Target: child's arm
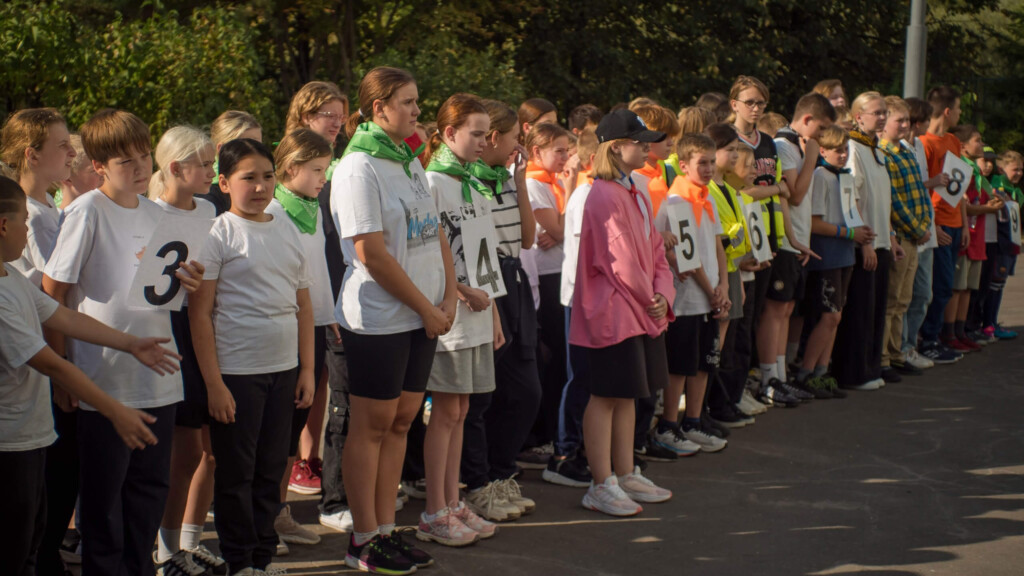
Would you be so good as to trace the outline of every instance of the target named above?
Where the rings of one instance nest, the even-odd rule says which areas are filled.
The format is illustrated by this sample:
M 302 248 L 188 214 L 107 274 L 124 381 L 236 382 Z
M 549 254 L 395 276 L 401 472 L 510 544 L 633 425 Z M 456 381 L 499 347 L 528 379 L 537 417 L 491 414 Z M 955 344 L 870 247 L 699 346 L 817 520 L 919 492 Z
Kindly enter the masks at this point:
M 500 317 L 497 306 L 492 307 L 493 321 L 493 335 L 494 339 L 493 342 L 494 350 L 498 350 L 506 343 L 501 324 Z
M 800 253 L 798 259 L 802 265 L 806 266 L 811 257 L 819 259 L 821 258 L 807 247 L 797 240 L 792 225 L 789 207 L 789 199 L 782 198 L 780 201 L 782 209 L 785 235 L 792 247 Z
M 524 250 L 532 247 L 535 240 L 536 222 L 526 185 L 526 164 L 527 152 L 522 145 L 517 145 L 513 153 L 515 158 L 515 174 L 514 179 L 519 213 L 521 220 L 521 245 Z
M 170 342 L 170 338 L 140 338 L 130 334 L 116 330 L 89 316 L 60 305 L 52 316 L 42 323 L 46 329 L 75 339 L 132 354 L 141 363 L 161 375 L 173 374 L 180 368 L 175 360 L 180 361 L 182 356 L 160 345 Z
M 543 208 L 541 209 L 536 209 L 534 213 L 536 220 L 544 230 L 559 247 L 563 241 L 564 231 L 564 216 L 555 209 L 551 208 Z
M 308 288 L 303 288 L 296 291 L 296 298 L 299 308 L 297 312 L 298 328 L 299 361 L 300 367 L 295 395 L 296 408 L 303 409 L 308 408 L 312 405 L 315 389 L 315 380 L 314 321 L 311 301 Z
M 768 186 L 751 186 L 744 188 L 741 192 L 749 196 L 755 200 L 761 200 L 773 196 L 778 195 L 782 192 L 782 188 L 780 184 L 775 184 Z
M 970 226 L 967 209 L 968 203 L 965 197 L 961 197 L 959 210 L 961 211 L 962 227 L 962 233 L 960 245 L 960 249 L 965 249 L 970 243 Z
M 157 439 L 146 425 L 156 422 L 156 418 L 145 412 L 125 407 L 100 389 L 77 367 L 61 357 L 47 345 L 26 362 L 30 367 L 51 378 L 51 381 L 75 396 L 82 399 L 111 421 L 119 435 L 130 449 L 143 449 L 147 445 L 157 445 Z
M 803 201 L 810 188 L 811 181 L 819 153 L 819 144 L 814 140 L 809 140 L 805 143 L 804 150 L 803 166 L 798 174 L 795 169 L 790 170 L 783 173 L 783 179 L 789 184 L 791 192 L 789 199 L 790 203 L 795 206 L 799 206 Z
M 190 295 L 188 309 L 194 352 L 208 392 L 208 410 L 211 417 L 222 423 L 233 423 L 236 405 L 233 397 L 223 381 L 219 366 L 212 315 L 216 292 L 217 280 L 204 280 L 198 290 Z
M 723 313 L 731 306 L 728 295 L 729 291 L 728 265 L 726 258 L 725 250 L 722 243 L 722 235 L 716 235 L 716 256 L 718 264 L 719 278 L 718 284 L 714 290 L 714 294 L 717 299 L 717 304 L 713 299 L 712 306 L 721 309 Z
M 457 306 L 458 294 L 458 285 L 456 275 L 454 269 L 454 258 L 446 234 L 443 229 L 438 228 L 441 239 L 442 260 L 445 268 L 445 289 L 442 302 L 439 308 L 444 312 L 447 319 L 447 326 L 445 333 L 450 330 L 455 318 Z
M 42 280 L 42 290 L 61 306 L 65 306 L 66 296 L 73 284 L 56 281 L 44 273 Z M 52 389 L 53 401 L 63 412 L 71 412 L 78 408 L 78 399 L 63 387 L 58 386 Z M 66 341 L 63 333 L 47 328 L 44 324 L 43 331 L 45 340 L 57 355 L 66 358 Z

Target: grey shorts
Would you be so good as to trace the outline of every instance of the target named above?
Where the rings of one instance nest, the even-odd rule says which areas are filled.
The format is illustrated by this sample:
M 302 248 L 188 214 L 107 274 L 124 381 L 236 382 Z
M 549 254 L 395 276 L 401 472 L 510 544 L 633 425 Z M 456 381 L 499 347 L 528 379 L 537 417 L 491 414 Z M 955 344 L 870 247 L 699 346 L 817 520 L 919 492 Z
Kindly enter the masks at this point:
M 980 285 L 981 272 L 983 261 L 971 260 L 965 255 L 959 255 L 957 260 L 956 265 L 953 289 L 956 291 L 973 290 L 977 290 Z
M 427 391 L 455 394 L 475 394 L 495 391 L 494 351 L 492 342 L 472 348 L 454 351 L 438 351 L 435 356 L 433 365 L 427 385 Z

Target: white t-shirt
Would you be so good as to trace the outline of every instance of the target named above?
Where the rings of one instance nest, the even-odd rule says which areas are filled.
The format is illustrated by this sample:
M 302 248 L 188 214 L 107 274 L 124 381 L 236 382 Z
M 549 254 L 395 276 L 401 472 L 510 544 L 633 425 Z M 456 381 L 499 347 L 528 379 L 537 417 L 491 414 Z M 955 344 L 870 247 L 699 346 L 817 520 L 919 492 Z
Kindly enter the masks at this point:
M 791 226 L 797 241 L 806 246 L 809 245 L 811 235 L 812 205 L 812 190 L 809 186 L 806 194 L 799 205 L 789 204 L 789 210 Z M 791 142 L 783 138 L 774 139 L 782 171 L 797 170 L 798 175 L 803 167 L 804 159 L 799 148 Z M 788 237 L 783 236 L 782 249 L 791 252 L 797 253 L 790 243 Z
M 164 213 L 157 204 L 139 195 L 136 208 L 123 208 L 97 189 L 81 196 L 65 210 L 61 227 L 54 249 L 44 273 L 57 281 L 76 285 L 67 293 L 65 304 L 114 328 L 137 336 L 172 338 L 165 347 L 176 349 L 171 330 L 170 316 L 165 309 L 128 309 L 127 297 L 142 254 Z M 138 362 L 132 355 L 69 338 L 67 355 L 99 387 L 119 402 L 133 408 L 152 408 L 170 405 L 184 399 L 181 373 L 160 375 Z M 93 410 L 83 402 L 81 408 Z
M 449 175 L 438 172 L 428 172 L 426 176 L 428 185 L 435 199 L 441 225 L 451 246 L 457 283 L 469 286 L 469 281 L 461 228 L 463 220 L 475 218 L 491 219 L 490 201 L 474 191 L 472 197 L 472 203 L 465 203 L 460 181 Z M 456 309 L 456 316 L 450 331 L 438 338 L 438 351 L 453 351 L 473 348 L 493 341 L 493 312 L 490 308 L 475 312 L 459 299 Z
M 190 210 L 181 209 L 174 206 L 159 198 L 152 200 L 167 213 L 179 216 L 199 218 L 208 220 L 212 220 L 217 217 L 216 208 L 211 202 L 202 198 L 193 197 L 195 207 Z M 188 307 L 188 293 L 184 294 L 182 307 Z
M 254 222 L 226 211 L 217 218 L 205 245 L 201 262 L 205 267 L 204 280 L 217 280 L 216 295 L 212 314 L 219 364 L 222 374 L 238 375 L 275 373 L 298 366 L 298 328 L 296 291 L 310 286 L 307 259 L 297 228 L 286 218 L 274 217 L 270 222 Z
M 700 258 L 701 265 L 712 287 L 717 287 L 719 282 L 719 270 L 717 256 L 718 236 L 723 234 L 721 223 L 714 201 L 709 199 L 710 205 L 714 213 L 714 222 L 710 222 L 706 212 L 702 215 L 699 226 L 695 223 L 696 232 L 695 236 L 696 250 Z M 693 316 L 711 312 L 711 301 L 692 276 L 681 283 L 673 273 L 676 297 L 673 303 L 673 311 L 678 316 Z M 655 228 L 659 231 L 672 231 L 666 206 L 687 201 L 681 197 L 671 193 L 662 204 L 655 219 Z
M 426 175 L 420 163 L 415 161 L 410 164 L 411 178 L 407 176 L 400 162 L 375 158 L 365 153 L 357 152 L 345 156 L 335 171 L 331 189 L 331 211 L 341 239 L 341 246 L 347 268 L 335 311 L 336 320 L 349 331 L 367 334 L 394 334 L 422 328 L 423 324 L 420 316 L 376 283 L 356 255 L 353 237 L 358 235 L 383 231 L 385 246 L 420 291 L 436 306 L 442 303 L 445 287 L 444 269 L 438 231 L 439 222 L 436 205 L 426 183 Z
M 876 249 L 891 249 L 890 226 L 890 219 L 892 199 L 891 182 L 888 170 L 885 164 L 887 154 L 880 150 L 875 150 L 851 139 L 850 144 L 850 154 L 846 167 L 850 169 L 854 179 L 855 193 L 858 197 L 858 207 L 863 220 L 877 234 L 872 246 Z M 881 165 L 877 162 L 875 156 L 882 161 Z
M 545 250 L 539 248 L 535 242 L 531 250 L 534 263 L 535 262 L 538 275 L 559 274 L 562 268 L 563 252 L 561 245 L 557 245 Z M 551 185 L 539 181 L 529 178 L 525 181 L 532 209 L 535 211 L 543 209 L 553 209 L 558 215 L 559 209 L 557 200 Z M 536 227 L 537 236 L 544 230 L 538 220 Z
M 8 263 L 4 265 L 8 275 L 0 278 L 0 344 L 0 452 L 27 451 L 48 446 L 56 440 L 51 408 L 50 382 L 45 376 L 28 366 L 27 362 L 47 345 L 43 337 L 41 323 L 49 319 L 58 308 L 57 303 L 43 293 Z
M 582 229 L 584 207 L 592 187 L 592 183 L 584 183 L 575 189 L 566 205 L 563 248 L 564 256 L 561 278 L 560 300 L 563 306 L 568 307 L 572 305 L 577 268 L 579 244 L 579 239 Z M 634 182 L 637 176 L 634 172 Z
M 309 291 L 314 317 L 314 325 L 318 327 L 337 323 L 334 317 L 334 309 L 335 305 L 328 271 L 325 247 L 326 242 L 323 226 L 323 215 L 322 211 L 317 214 L 317 225 L 314 234 L 306 234 L 296 230 L 307 260 L 310 284 Z M 284 206 L 275 198 L 265 211 L 278 219 L 292 223 Z
M 631 175 L 632 181 L 635 186 L 646 198 L 650 203 L 651 199 L 649 189 L 649 184 L 652 179 L 638 171 L 633 171 Z
M 45 265 L 51 254 L 56 241 L 60 226 L 60 212 L 51 198 L 47 193 L 45 205 L 30 197 L 27 197 L 28 226 L 27 243 L 22 255 L 11 264 L 18 271 L 37 287 L 41 286 L 41 282 Z
M 496 195 L 489 201 L 491 214 L 493 219 L 499 242 L 497 249 L 499 257 L 519 257 L 522 249 L 522 227 L 519 206 L 519 197 L 514 180 L 511 176 L 507 181 L 502 184 L 502 191 L 500 195 Z

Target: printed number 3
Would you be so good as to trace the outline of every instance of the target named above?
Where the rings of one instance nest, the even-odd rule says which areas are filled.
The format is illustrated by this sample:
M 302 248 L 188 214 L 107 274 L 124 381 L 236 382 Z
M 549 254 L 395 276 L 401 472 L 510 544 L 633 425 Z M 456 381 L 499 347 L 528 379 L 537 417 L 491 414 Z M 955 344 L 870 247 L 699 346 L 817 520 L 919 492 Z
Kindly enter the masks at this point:
M 487 239 L 483 238 L 480 243 L 477 266 L 476 277 L 477 284 L 482 287 L 486 285 L 490 285 L 492 294 L 498 292 L 498 274 L 493 268 L 489 255 Z
M 694 255 L 694 241 L 692 235 L 687 232 L 689 225 L 689 220 L 680 220 L 678 225 L 681 243 L 686 243 L 688 246 L 682 249 L 682 254 L 687 260 L 691 260 Z
M 170 283 L 166 291 L 162 294 L 157 293 L 154 286 L 151 285 L 144 287 L 144 296 L 147 302 L 155 306 L 161 306 L 171 301 L 177 294 L 180 287 L 180 280 L 174 275 L 181 263 L 185 262 L 188 257 L 188 247 L 183 241 L 172 241 L 160 248 L 156 255 L 159 258 L 163 258 L 173 251 L 177 255 L 173 262 L 165 267 L 161 275 L 170 277 Z

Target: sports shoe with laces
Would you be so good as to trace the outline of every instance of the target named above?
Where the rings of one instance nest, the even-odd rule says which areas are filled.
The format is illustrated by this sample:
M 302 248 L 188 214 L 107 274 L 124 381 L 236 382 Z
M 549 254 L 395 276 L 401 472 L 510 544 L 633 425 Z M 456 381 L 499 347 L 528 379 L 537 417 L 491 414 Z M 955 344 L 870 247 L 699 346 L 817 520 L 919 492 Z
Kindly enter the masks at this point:
M 421 514 L 416 533 L 416 539 L 426 542 L 433 542 L 452 547 L 461 547 L 471 545 L 479 539 L 479 533 L 465 525 L 448 507 L 437 512 L 431 520 L 425 511 Z
M 979 351 L 982 349 L 982 345 L 976 342 L 965 334 L 964 336 L 958 336 L 957 339 L 961 344 L 972 351 Z
M 497 488 L 509 503 L 517 507 L 520 512 L 520 516 L 527 514 L 533 511 L 536 505 L 533 500 L 522 495 L 520 484 L 513 478 L 495 481 Z
M 461 500 L 455 508 L 450 507 L 453 514 L 468 527 L 478 533 L 480 539 L 486 539 L 495 535 L 497 531 L 497 525 L 484 519 L 472 512 L 464 502 Z
M 542 474 L 542 479 L 550 483 L 563 486 L 581 488 L 589 487 L 592 477 L 585 459 L 577 455 L 569 456 L 563 456 L 553 455 Z
M 254 570 L 254 576 L 285 576 L 288 574 L 286 568 L 279 566 L 269 565 L 261 570 Z
M 731 430 L 727 427 L 721 426 L 712 419 L 706 410 L 702 410 L 700 418 L 701 422 L 701 429 L 707 433 L 722 439 L 728 438 L 731 434 Z
M 746 426 L 750 423 L 749 417 L 745 418 L 736 413 L 729 404 L 727 404 L 722 407 L 717 409 L 711 410 L 709 416 L 719 427 L 723 427 L 733 429 L 741 428 Z
M 516 459 L 517 465 L 524 469 L 533 469 L 542 470 L 546 467 L 550 456 L 554 454 L 553 443 L 548 443 L 543 445 L 531 448 L 520 452 Z
M 417 570 L 417 566 L 403 554 L 385 545 L 382 540 L 382 536 L 378 534 L 361 546 L 355 546 L 354 535 L 349 538 L 349 545 L 345 559 L 345 564 L 349 567 L 360 571 L 400 576 L 413 573 Z
M 1000 340 L 1004 340 L 1015 339 L 1019 334 L 1015 331 L 1007 329 L 998 324 L 996 324 L 993 331 L 993 335 Z
M 919 353 L 917 349 L 911 349 L 905 354 L 904 365 L 920 370 L 925 370 L 934 367 L 935 363 L 930 359 L 923 356 Z
M 493 480 L 483 487 L 468 492 L 465 497 L 465 502 L 473 512 L 490 521 L 500 522 L 514 520 L 520 517 L 521 513 L 519 507 L 509 502 Z
M 834 397 L 830 388 L 822 376 L 814 376 L 812 375 L 807 378 L 803 384 L 804 389 L 812 393 L 816 399 L 830 399 Z
M 228 567 L 226 561 L 221 557 L 215 554 L 202 544 L 195 548 L 187 551 L 192 554 L 193 562 L 200 566 L 204 567 L 209 573 L 215 576 L 223 576 L 227 574 Z
M 401 530 L 395 529 L 390 534 L 384 535 L 380 535 L 381 544 L 385 547 L 397 552 L 402 555 L 410 561 L 418 568 L 424 568 L 433 565 L 434 561 L 433 557 L 424 551 L 410 544 L 403 539 L 401 534 L 405 531 L 414 531 L 412 527 Z
M 958 361 L 962 358 L 962 354 L 948 348 L 937 342 L 922 344 L 919 350 L 919 354 L 925 358 L 931 361 L 936 365 L 945 364 L 952 364 Z
M 319 494 L 321 491 L 321 479 L 306 460 L 296 460 L 292 468 L 291 475 L 289 479 L 288 490 L 297 494 L 310 495 Z
M 592 483 L 582 500 L 582 505 L 588 509 L 601 512 L 613 516 L 633 516 L 642 511 L 642 507 L 628 496 L 618 484 L 617 477 L 613 475 L 600 484 Z
M 352 532 L 353 528 L 353 521 L 351 511 L 347 508 L 334 513 L 328 514 L 321 513 L 319 516 L 319 523 L 322 525 L 344 533 Z
M 987 333 L 980 329 L 973 331 L 967 333 L 967 337 L 976 343 L 984 347 L 999 340 L 992 334 Z
M 422 500 L 426 499 L 426 479 L 418 479 L 420 480 L 413 481 L 403 480 L 401 483 L 401 487 L 408 496 L 414 499 Z
M 682 428 L 682 433 L 685 438 L 700 446 L 701 451 L 711 453 L 718 452 L 724 449 L 727 444 L 727 440 L 711 435 L 702 429 L 697 427 L 686 428 L 685 424 Z
M 941 338 L 940 341 L 943 345 L 952 350 L 964 354 L 975 351 L 973 347 L 968 346 L 967 344 L 956 337 L 951 338 Z
M 678 424 L 661 432 L 656 429 L 652 432 L 651 437 L 654 443 L 660 447 L 671 451 L 678 457 L 683 457 L 692 455 L 700 450 L 700 446 L 688 440 L 684 437 L 679 429 Z
M 291 514 L 290 505 L 285 505 L 279 513 L 274 522 L 274 527 L 281 541 L 292 544 L 314 545 L 320 542 L 320 536 L 314 532 L 305 528 L 295 521 Z
M 922 369 L 911 364 L 905 359 L 899 359 L 893 358 L 891 361 L 891 367 L 901 375 L 915 376 L 919 376 L 923 374 L 923 369 Z
M 656 462 L 673 462 L 677 460 L 679 456 L 675 452 L 656 443 L 650 435 L 648 435 L 643 446 L 634 449 L 634 455 L 643 459 Z
M 635 467 L 632 473 L 617 478 L 619 486 L 631 500 L 640 503 L 655 503 L 664 502 L 672 498 L 672 492 L 666 489 L 657 486 L 650 480 L 642 475 L 639 467 Z
M 206 568 L 199 565 L 194 562 L 191 554 L 184 550 L 180 550 L 175 553 L 163 563 L 157 564 L 156 569 L 158 576 L 204 576 L 207 572 Z
M 750 390 L 744 387 L 738 407 L 745 413 L 754 416 L 761 414 L 766 413 L 768 409 L 766 405 L 756 400 Z
M 836 379 L 830 374 L 827 373 L 820 377 L 823 384 L 831 394 L 833 399 L 842 399 L 847 398 L 847 394 L 840 388 Z
M 781 383 L 778 379 L 773 378 L 764 386 L 758 391 L 758 398 L 771 402 L 774 406 L 780 406 L 788 408 L 799 406 L 800 400 L 787 392 L 780 387 Z
M 809 401 L 814 399 L 813 393 L 801 389 L 795 386 L 790 381 L 783 382 L 781 381 L 777 386 L 790 395 L 803 402 Z

